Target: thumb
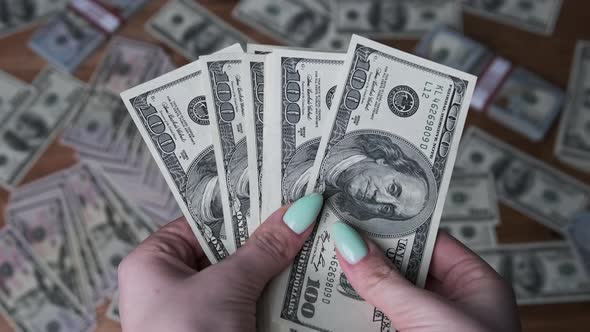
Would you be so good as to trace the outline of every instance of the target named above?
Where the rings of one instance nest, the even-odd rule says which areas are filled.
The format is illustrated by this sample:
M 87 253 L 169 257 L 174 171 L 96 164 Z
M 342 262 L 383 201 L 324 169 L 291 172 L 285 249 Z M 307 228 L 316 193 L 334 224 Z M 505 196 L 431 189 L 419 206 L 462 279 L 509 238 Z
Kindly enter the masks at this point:
M 260 293 L 266 284 L 276 275 L 287 268 L 297 254 L 312 231 L 313 227 L 310 227 L 315 221 L 323 205 L 323 198 L 321 194 L 314 193 L 301 198 L 290 206 L 283 206 L 266 219 L 251 236 L 243 247 L 223 262 L 238 270 L 241 278 L 244 278 L 256 293 Z
M 433 321 L 433 316 L 455 315 L 447 311 L 448 306 L 439 298 L 432 293 L 417 287 L 405 278 L 383 254 L 383 250 L 371 241 L 366 241 L 351 227 L 346 224 L 339 222 L 332 226 L 332 231 L 340 264 L 342 269 L 353 288 L 361 297 L 382 311 L 391 321 L 396 330 L 411 330 L 416 326 L 428 327 L 428 323 Z

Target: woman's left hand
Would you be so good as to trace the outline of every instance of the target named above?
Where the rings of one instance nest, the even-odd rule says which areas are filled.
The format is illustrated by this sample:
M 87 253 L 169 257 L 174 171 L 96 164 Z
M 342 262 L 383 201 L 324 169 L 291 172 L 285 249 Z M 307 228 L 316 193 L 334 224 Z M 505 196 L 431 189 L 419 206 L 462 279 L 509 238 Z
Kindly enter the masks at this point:
M 312 194 L 297 201 L 289 209 L 282 207 L 269 217 L 251 236 L 247 243 L 234 254 L 217 264 L 211 266 L 184 217 L 172 222 L 151 236 L 133 251 L 119 266 L 120 308 L 123 331 L 191 331 L 256 331 L 256 304 L 266 284 L 289 265 L 311 233 L 313 223 L 322 206 L 322 195 Z

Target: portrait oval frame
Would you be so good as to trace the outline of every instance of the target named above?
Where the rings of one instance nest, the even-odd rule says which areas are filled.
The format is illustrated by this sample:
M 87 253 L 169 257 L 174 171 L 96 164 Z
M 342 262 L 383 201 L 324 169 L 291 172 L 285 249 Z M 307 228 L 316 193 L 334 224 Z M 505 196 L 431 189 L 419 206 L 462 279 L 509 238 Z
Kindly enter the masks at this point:
M 338 142 L 331 149 L 329 152 L 338 151 L 337 147 L 344 145 L 359 136 L 369 135 L 378 136 L 389 139 L 400 148 L 403 153 L 409 158 L 417 162 L 426 175 L 428 190 L 428 198 L 422 210 L 416 215 L 410 218 L 402 220 L 398 220 L 379 218 L 373 218 L 366 220 L 360 220 L 350 214 L 338 206 L 338 195 L 342 195 L 340 192 L 328 198 L 326 203 L 339 219 L 355 228 L 365 232 L 375 237 L 383 237 L 387 238 L 404 236 L 412 233 L 418 228 L 430 219 L 435 209 L 438 198 L 438 188 L 435 176 L 432 170 L 432 164 L 420 150 L 408 141 L 394 134 L 378 130 L 359 130 L 348 133 Z M 322 173 L 325 174 L 326 168 L 326 161 L 330 160 L 330 152 L 322 162 Z

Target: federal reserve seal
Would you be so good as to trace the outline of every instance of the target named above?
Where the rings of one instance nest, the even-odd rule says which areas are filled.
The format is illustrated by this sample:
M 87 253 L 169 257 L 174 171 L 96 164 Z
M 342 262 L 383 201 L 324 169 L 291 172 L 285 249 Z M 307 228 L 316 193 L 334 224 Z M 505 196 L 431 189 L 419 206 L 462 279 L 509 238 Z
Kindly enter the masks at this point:
M 188 114 L 191 120 L 196 123 L 200 125 L 209 125 L 210 122 L 209 119 L 205 96 L 198 96 L 191 100 L 188 106 Z
M 415 90 L 410 87 L 406 85 L 398 85 L 392 89 L 389 93 L 387 101 L 390 109 L 394 114 L 400 117 L 407 117 L 411 116 L 417 112 L 419 105 L 419 100 L 418 95 Z

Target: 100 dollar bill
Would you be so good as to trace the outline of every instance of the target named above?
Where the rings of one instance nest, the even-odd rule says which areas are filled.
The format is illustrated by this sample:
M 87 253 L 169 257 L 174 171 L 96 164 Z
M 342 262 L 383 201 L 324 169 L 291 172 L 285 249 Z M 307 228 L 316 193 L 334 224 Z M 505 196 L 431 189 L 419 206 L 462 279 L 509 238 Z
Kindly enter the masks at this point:
M 502 202 L 547 226 L 561 233 L 573 216 L 587 209 L 590 204 L 590 188 L 585 184 L 514 148 L 476 127 L 471 127 L 464 136 L 457 161 L 457 168 L 474 172 L 490 172 L 494 174 L 498 197 Z
M 584 269 L 566 242 L 544 242 L 542 243 L 531 243 L 515 245 L 504 245 L 500 247 L 478 250 L 478 254 L 499 273 L 512 284 L 518 304 L 541 304 L 565 302 L 586 301 L 590 300 L 590 281 Z
M 350 285 L 339 267 L 329 227 L 340 220 L 351 225 L 376 242 L 406 278 L 420 286 L 424 284 L 460 137 L 475 84 L 475 77 L 419 58 L 358 36 L 354 36 L 345 60 L 344 71 L 335 93 L 333 110 L 327 118 L 308 190 L 323 191 L 326 201 L 318 223 L 290 268 L 274 281 L 270 293 L 273 321 L 297 330 L 346 331 L 388 331 L 392 329 L 390 321 L 377 309 L 362 300 Z
M 211 131 L 215 153 L 219 183 L 226 225 L 231 225 L 236 248 L 243 246 L 251 233 L 255 230 L 259 223 L 258 208 L 251 209 L 249 167 L 256 167 L 249 164 L 246 125 L 246 118 L 252 116 L 253 110 L 251 105 L 246 105 L 245 98 L 246 91 L 243 83 L 246 78 L 242 76 L 242 61 L 243 53 L 235 53 L 233 54 L 220 54 L 203 57 L 200 60 L 203 66 L 206 104 L 210 106 Z
M 265 141 L 263 163 L 264 167 L 262 200 L 263 204 L 263 219 L 281 206 L 293 202 L 305 194 L 307 184 L 323 131 L 322 125 L 328 116 L 340 75 L 338 73 L 343 69 L 344 54 L 276 49 L 267 56 L 266 67 L 265 104 L 268 110 L 265 114 L 263 136 Z

